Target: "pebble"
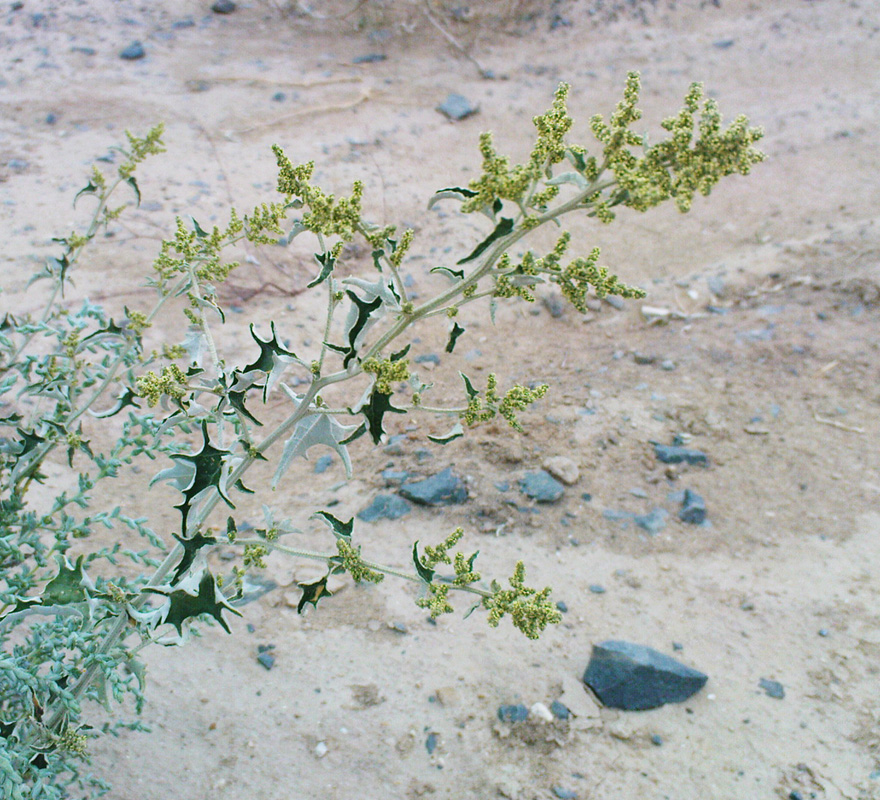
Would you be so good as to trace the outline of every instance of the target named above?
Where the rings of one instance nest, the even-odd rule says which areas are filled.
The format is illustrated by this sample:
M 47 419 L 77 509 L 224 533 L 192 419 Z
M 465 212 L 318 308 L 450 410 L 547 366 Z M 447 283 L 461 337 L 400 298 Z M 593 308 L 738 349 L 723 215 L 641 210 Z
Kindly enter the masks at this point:
M 651 740 L 652 744 L 659 747 L 663 745 L 663 740 L 661 736 L 655 734 L 651 736 Z
M 535 719 L 548 723 L 553 722 L 554 716 L 548 707 L 544 704 L 540 702 L 535 702 L 529 710 L 529 717 Z
M 556 608 L 563 613 L 567 613 L 569 609 L 567 605 L 564 601 L 558 601 L 556 604 Z
M 434 753 L 437 747 L 439 740 L 439 735 L 434 732 L 429 732 L 426 738 L 425 745 L 427 751 L 429 755 Z
M 659 461 L 669 464 L 687 463 L 693 465 L 708 466 L 708 458 L 706 454 L 701 451 L 687 448 L 676 445 L 669 445 L 655 444 L 655 455 Z
M 441 104 L 437 106 L 437 110 L 443 114 L 449 119 L 459 121 L 479 112 L 479 107 L 473 104 L 466 98 L 460 94 L 450 93 L 447 97 Z
M 224 15 L 233 13 L 236 9 L 236 3 L 231 0 L 215 0 L 211 7 L 211 9 L 214 13 Z
M 411 506 L 402 498 L 395 495 L 377 495 L 369 506 L 357 513 L 357 517 L 363 521 L 371 522 L 381 518 L 393 520 L 400 518 L 411 512 Z
M 333 462 L 333 455 L 326 454 L 319 457 L 316 461 L 314 469 L 314 474 L 322 474 L 330 467 Z
M 633 353 L 633 359 L 636 364 L 641 365 L 650 365 L 656 362 L 656 356 L 648 354 L 645 354 L 637 351 Z
M 401 470 L 384 469 L 381 474 L 386 486 L 400 486 L 406 481 L 409 476 L 409 472 Z
M 506 492 L 510 490 L 510 483 L 506 481 L 498 481 L 493 484 L 496 489 L 500 492 Z
M 388 57 L 384 54 L 376 53 L 370 53 L 353 58 L 352 63 L 356 64 L 375 63 L 385 61 Z
M 53 125 L 57 122 L 58 118 L 57 114 L 53 112 L 49 112 L 45 119 L 45 123 L 49 125 Z
M 830 635 L 830 631 L 827 629 L 823 629 L 818 630 L 818 635 L 821 637 L 827 637 Z
M 546 471 L 542 470 L 528 473 L 519 481 L 520 491 L 537 502 L 554 502 L 560 499 L 564 492 L 564 486 Z
M 592 584 L 588 586 L 590 593 L 599 594 L 604 594 L 606 591 L 605 587 L 599 584 Z
M 320 740 L 315 747 L 314 752 L 317 758 L 322 758 L 326 755 L 328 751 L 328 747 L 326 743 Z
M 723 39 L 713 42 L 713 46 L 720 49 L 725 49 L 729 48 L 735 44 L 735 39 Z
M 142 45 L 138 40 L 129 45 L 120 52 L 119 57 L 125 60 L 137 60 L 143 58 L 146 54 L 146 53 Z
M 544 295 L 541 299 L 544 306 L 553 318 L 558 318 L 563 315 L 565 308 L 561 297 L 555 293 L 550 295 Z
M 257 654 L 257 660 L 267 671 L 272 669 L 275 663 L 276 659 L 272 652 L 264 651 Z
M 779 682 L 763 678 L 761 678 L 759 682 L 759 687 L 764 690 L 765 694 L 770 697 L 776 699 L 784 699 L 785 695 L 784 686 Z
M 392 455 L 403 455 L 405 451 L 404 445 L 408 438 L 405 434 L 396 434 L 389 437 L 388 441 L 383 449 L 385 453 Z
M 670 359 L 666 359 L 661 362 L 661 369 L 665 371 L 672 371 L 676 369 L 676 365 L 674 361 Z
M 555 796 L 561 800 L 577 800 L 577 794 L 572 790 L 558 786 L 553 786 L 552 791 Z
M 697 525 L 703 524 L 706 519 L 707 511 L 704 499 L 699 494 L 687 488 L 684 492 L 684 496 L 681 510 L 679 512 L 679 518 L 684 522 Z
M 524 704 L 517 704 L 515 705 L 503 705 L 499 706 L 497 713 L 499 720 L 503 722 L 515 722 L 524 721 L 528 718 L 529 710 Z
M 440 365 L 440 357 L 435 354 L 422 354 L 414 358 L 415 363 L 421 363 L 419 364 L 430 363 L 436 365 Z
M 656 535 L 665 528 L 668 514 L 665 508 L 656 507 L 647 514 L 641 515 L 634 515 L 633 519 L 636 525 L 646 531 L 651 535 Z
M 451 467 L 447 467 L 443 471 L 423 480 L 404 483 L 398 491 L 401 496 L 419 505 L 433 506 L 457 504 L 464 503 L 468 498 L 468 493 L 463 481 L 452 473 Z
M 565 456 L 555 456 L 545 459 L 541 467 L 552 476 L 566 485 L 573 485 L 580 479 L 578 464 L 573 460 Z
M 550 710 L 555 717 L 562 720 L 569 719 L 571 716 L 571 711 L 562 703 L 558 700 L 554 700 L 550 706 Z
M 707 286 L 711 294 L 718 298 L 723 298 L 726 293 L 726 287 L 722 277 L 715 275 L 708 276 L 706 280 Z
M 276 102 L 282 102 L 287 98 L 284 92 L 279 91 L 272 95 L 272 100 Z
M 623 710 L 642 710 L 656 708 L 670 702 L 684 702 L 707 684 L 708 676 L 677 661 L 666 655 L 646 646 L 618 640 L 609 640 L 593 646 L 591 658 L 583 677 L 583 682 L 590 687 L 602 703 L 606 706 Z
M 625 307 L 625 301 L 621 297 L 614 295 L 607 295 L 603 298 L 606 303 L 610 305 L 617 310 L 623 310 Z

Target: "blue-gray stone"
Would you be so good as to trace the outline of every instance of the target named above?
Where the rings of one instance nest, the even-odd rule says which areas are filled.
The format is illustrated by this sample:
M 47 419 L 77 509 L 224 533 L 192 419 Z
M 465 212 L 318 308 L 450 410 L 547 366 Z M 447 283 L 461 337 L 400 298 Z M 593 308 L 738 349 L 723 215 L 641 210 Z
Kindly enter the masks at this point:
M 456 504 L 465 502 L 468 498 L 467 490 L 462 480 L 453 474 L 450 466 L 442 471 L 424 480 L 404 483 L 399 490 L 400 495 L 416 504 L 431 506 Z
M 127 60 L 135 60 L 143 58 L 146 54 L 142 45 L 139 41 L 135 41 L 120 52 L 120 58 Z
M 395 495 L 377 495 L 369 506 L 357 513 L 357 517 L 363 521 L 371 522 L 381 518 L 393 520 L 403 517 L 411 511 L 410 505 L 402 498 Z
M 212 4 L 211 8 L 214 13 L 224 15 L 233 13 L 236 9 L 236 3 L 231 0 L 217 0 Z
M 499 720 L 503 722 L 514 722 L 525 721 L 529 715 L 529 710 L 524 704 L 518 704 L 514 705 L 500 705 L 497 712 Z
M 505 492 L 509 491 L 510 487 L 510 483 L 506 481 L 499 481 L 494 483 L 495 488 L 500 492 Z
M 550 706 L 551 713 L 558 719 L 564 720 L 570 718 L 571 714 L 570 710 L 558 700 L 554 700 Z
M 681 510 L 679 512 L 679 518 L 685 522 L 698 525 L 704 523 L 706 519 L 707 511 L 704 499 L 698 494 L 687 488 L 685 491 Z
M 687 448 L 682 446 L 655 444 L 655 455 L 661 462 L 670 464 L 685 463 L 696 465 L 704 466 L 708 465 L 708 458 L 706 454 L 701 451 Z
M 552 791 L 555 796 L 561 800 L 577 800 L 577 794 L 572 790 L 558 786 L 553 786 Z
M 658 746 L 662 746 L 663 742 L 662 737 L 657 734 L 651 735 L 651 741 L 653 745 Z
M 784 686 L 779 682 L 763 678 L 761 678 L 759 682 L 759 687 L 770 697 L 776 699 L 783 699 L 785 696 Z
M 448 118 L 456 121 L 464 119 L 478 112 L 479 107 L 473 104 L 463 96 L 452 92 L 436 109 L 442 113 Z
M 588 586 L 590 593 L 599 594 L 605 594 L 606 590 L 603 585 L 596 584 L 592 584 Z
M 417 363 L 431 363 L 435 365 L 440 365 L 440 357 L 435 354 L 421 354 L 423 355 L 416 356 L 414 360 Z
M 357 64 L 374 63 L 381 62 L 387 59 L 386 54 L 374 53 L 370 53 L 353 58 L 351 63 Z
M 404 446 L 408 437 L 404 434 L 396 434 L 391 436 L 390 436 L 386 444 L 383 449 L 385 453 L 393 455 L 403 455 L 405 451 Z
M 659 707 L 667 703 L 684 701 L 701 689 L 709 679 L 706 675 L 685 665 L 666 655 L 646 646 L 618 640 L 609 640 L 593 646 L 591 658 L 583 677 L 584 682 L 605 706 L 625 710 L 645 710 Z
M 643 515 L 635 515 L 633 518 L 635 524 L 652 535 L 655 535 L 665 528 L 668 513 L 664 508 L 656 507 L 648 513 Z
M 323 473 L 330 467 L 333 462 L 333 456 L 329 454 L 325 454 L 317 458 L 314 469 L 314 473 L 319 474 Z
M 438 734 L 434 732 L 429 732 L 425 743 L 426 749 L 429 754 L 433 754 L 436 749 L 438 744 L 439 738 Z
M 538 502 L 554 502 L 560 499 L 564 492 L 564 486 L 547 472 L 543 470 L 527 473 L 519 482 L 520 489 L 522 493 Z
M 561 612 L 563 613 L 567 613 L 568 612 L 568 608 L 567 604 L 563 601 L 558 601 L 556 604 L 557 609 Z
M 386 486 L 400 486 L 406 481 L 409 475 L 407 471 L 402 470 L 384 469 L 381 474 Z
M 273 667 L 276 659 L 272 652 L 264 651 L 257 654 L 257 661 L 268 671 Z

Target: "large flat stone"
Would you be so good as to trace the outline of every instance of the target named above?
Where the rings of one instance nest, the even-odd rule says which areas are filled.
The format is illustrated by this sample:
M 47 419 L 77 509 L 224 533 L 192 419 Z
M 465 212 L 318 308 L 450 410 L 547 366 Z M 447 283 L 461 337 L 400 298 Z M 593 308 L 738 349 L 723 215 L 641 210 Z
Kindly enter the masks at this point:
M 462 480 L 453 474 L 451 468 L 447 467 L 443 471 L 423 480 L 404 483 L 399 490 L 399 495 L 416 504 L 431 506 L 456 504 L 465 502 L 468 498 L 468 492 Z
M 591 659 L 583 677 L 584 684 L 588 685 L 605 706 L 625 710 L 645 710 L 659 707 L 667 703 L 684 701 L 701 689 L 708 680 L 708 676 L 683 664 L 668 656 L 646 646 L 618 640 L 609 640 L 593 646 Z

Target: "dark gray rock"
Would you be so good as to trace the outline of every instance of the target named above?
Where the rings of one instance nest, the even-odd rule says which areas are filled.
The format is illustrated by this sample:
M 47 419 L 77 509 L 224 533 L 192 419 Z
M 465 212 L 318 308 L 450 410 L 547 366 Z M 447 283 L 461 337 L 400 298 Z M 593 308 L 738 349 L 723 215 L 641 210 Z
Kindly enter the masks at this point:
M 263 650 L 257 654 L 257 660 L 267 671 L 272 669 L 277 658 L 272 653 L 267 650 Z
M 564 492 L 564 485 L 544 470 L 526 473 L 519 483 L 520 491 L 537 502 L 554 502 L 560 499 Z
M 633 359 L 636 364 L 641 365 L 650 365 L 655 363 L 657 359 L 656 355 L 642 353 L 637 351 L 633 352 Z
M 214 13 L 224 15 L 233 13 L 236 9 L 236 3 L 231 0 L 215 0 L 211 7 L 211 9 Z
M 591 688 L 598 698 L 605 706 L 625 710 L 645 710 L 659 707 L 667 703 L 684 701 L 701 689 L 708 680 L 707 676 L 649 647 L 624 641 L 610 640 L 593 646 L 591 659 L 583 677 L 584 683 Z
M 529 710 L 524 704 L 517 704 L 515 705 L 503 705 L 499 706 L 497 713 L 499 719 L 503 722 L 514 722 L 525 721 L 529 715 Z
M 653 745 L 658 746 L 662 746 L 663 742 L 662 737 L 657 734 L 651 735 L 651 741 Z
M 381 474 L 386 486 L 400 486 L 406 481 L 409 476 L 407 471 L 402 470 L 384 469 Z
M 139 41 L 135 41 L 121 51 L 119 57 L 125 60 L 137 60 L 145 57 L 146 53 L 142 45 Z
M 679 512 L 679 518 L 685 522 L 698 525 L 704 523 L 706 519 L 707 511 L 704 499 L 698 494 L 687 488 L 685 491 L 681 510 Z
M 443 471 L 424 480 L 404 483 L 399 490 L 400 495 L 416 504 L 431 506 L 457 504 L 465 502 L 468 498 L 467 490 L 461 479 L 454 475 L 451 468 L 447 467 Z
M 478 112 L 480 108 L 473 104 L 463 96 L 452 92 L 436 109 L 442 113 L 449 119 L 458 121 L 466 118 Z
M 634 515 L 633 519 L 636 525 L 646 531 L 651 535 L 656 535 L 665 528 L 668 512 L 664 509 L 660 507 L 656 507 L 648 513 L 641 515 Z
M 358 512 L 357 517 L 363 521 L 371 522 L 381 518 L 393 520 L 403 517 L 411 511 L 411 506 L 402 498 L 395 495 L 377 495 L 368 507 Z
M 383 449 L 385 453 L 392 455 L 403 455 L 405 452 L 405 444 L 408 438 L 405 434 L 396 434 L 389 437 L 387 442 Z
M 429 755 L 434 753 L 437 747 L 439 740 L 439 735 L 435 732 L 429 732 L 426 738 L 425 746 L 427 751 Z
M 564 720 L 571 718 L 571 711 L 562 703 L 558 700 L 554 700 L 550 706 L 551 713 L 558 719 Z
M 676 445 L 669 445 L 655 444 L 655 455 L 658 460 L 664 463 L 672 464 L 685 463 L 693 465 L 708 466 L 708 458 L 706 454 L 701 451 L 688 448 Z
M 722 298 L 726 295 L 726 286 L 723 279 L 717 275 L 707 276 L 706 282 L 709 290 L 715 297 Z
M 279 91 L 272 95 L 272 100 L 275 102 L 282 102 L 286 100 L 286 93 Z
M 555 604 L 558 610 L 563 613 L 567 613 L 569 609 L 567 605 L 564 601 L 559 601 Z
M 784 699 L 785 695 L 784 686 L 777 681 L 761 678 L 759 682 L 759 687 L 770 697 L 776 699 Z

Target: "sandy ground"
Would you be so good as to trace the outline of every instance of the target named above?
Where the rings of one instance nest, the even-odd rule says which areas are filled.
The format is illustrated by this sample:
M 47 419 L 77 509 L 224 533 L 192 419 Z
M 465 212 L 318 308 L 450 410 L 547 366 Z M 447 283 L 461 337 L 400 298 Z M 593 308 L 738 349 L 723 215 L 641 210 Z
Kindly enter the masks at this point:
M 587 142 L 589 115 L 612 110 L 628 69 L 642 71 L 646 127 L 676 109 L 691 80 L 702 80 L 729 116 L 741 112 L 765 127 L 767 160 L 747 179 L 730 179 L 684 217 L 672 208 L 622 215 L 611 228 L 575 220 L 570 227 L 583 250 L 598 244 L 624 279 L 649 288 L 648 302 L 680 313 L 667 325 L 648 325 L 636 303 L 553 318 L 544 304 L 504 306 L 492 328 L 484 309 L 468 312 L 468 333 L 457 348 L 474 375 L 549 382 L 552 394 L 525 417 L 527 436 L 484 427 L 445 448 L 428 445 L 424 434 L 444 430 L 444 421 L 410 416 L 394 430 L 408 435 L 397 456 L 357 443 L 358 478 L 344 485 L 340 463 L 318 476 L 306 462 L 270 503 L 299 522 L 334 499 L 339 517 L 361 511 L 384 486 L 380 471 L 388 465 L 426 476 L 449 466 L 469 483 L 468 503 L 356 528 L 372 558 L 405 566 L 411 539 L 438 540 L 461 523 L 485 573 L 502 576 L 522 557 L 538 584 L 551 583 L 569 611 L 539 642 L 460 614 L 430 626 L 405 585 L 345 586 L 315 612 L 297 616 L 295 582 L 315 574 L 300 565 L 271 559 L 266 575 L 280 585 L 243 608 L 231 639 L 213 628 L 186 648 L 150 652 L 149 735 L 129 734 L 94 745 L 95 768 L 111 778 L 118 800 L 229 798 L 638 798 L 880 798 L 880 592 L 877 579 L 880 521 L 878 298 L 880 294 L 880 188 L 876 139 L 880 94 L 877 8 L 870 2 L 499 3 L 495 7 L 434 14 L 495 80 L 484 80 L 412 3 L 365 3 L 340 21 L 284 13 L 280 5 L 250 1 L 226 17 L 211 13 L 206 2 L 23 2 L 0 10 L 0 214 L 3 220 L 2 282 L 6 304 L 36 305 L 18 294 L 57 236 L 81 218 L 69 207 L 90 163 L 123 135 L 165 120 L 169 152 L 142 170 L 143 206 L 94 249 L 78 275 L 76 293 L 115 307 L 146 305 L 149 291 L 137 289 L 176 213 L 192 214 L 205 224 L 269 196 L 274 184 L 270 143 L 279 142 L 295 160 L 316 159 L 322 184 L 342 193 L 356 176 L 367 183 L 367 206 L 376 221 L 414 223 L 419 235 L 408 270 L 419 293 L 437 286 L 427 270 L 442 258 L 457 258 L 481 238 L 479 221 L 422 211 L 433 190 L 475 175 L 478 132 L 492 128 L 499 144 L 521 158 L 529 148 L 531 116 L 546 107 L 559 80 L 570 80 L 577 138 Z M 599 708 L 578 683 L 595 641 L 625 638 L 671 654 L 710 675 L 706 688 L 684 704 L 633 714 Z M 229 352 L 246 354 L 246 322 L 274 320 L 297 352 L 308 351 L 324 301 L 297 294 L 311 277 L 310 250 L 253 249 L 226 299 L 238 312 L 218 337 Z M 556 504 L 535 507 L 516 492 L 516 480 L 555 454 L 575 460 L 581 477 Z M 560 698 L 580 715 L 554 729 L 499 724 L 500 703 L 549 703 Z M 708 454 L 711 466 L 669 469 L 655 461 L 651 441 L 669 442 L 677 432 Z M 689 487 L 706 498 L 710 526 L 684 525 L 669 494 Z M 431 373 L 440 399 L 458 400 L 461 360 L 444 357 Z M 669 511 L 666 527 L 655 536 L 604 511 L 644 513 L 657 506 Z M 479 114 L 453 124 L 434 109 L 452 91 L 481 106 Z M 132 479 L 127 490 L 133 508 L 173 498 Z M 443 353 L 444 328 L 418 330 L 420 353 Z M 272 643 L 277 661 L 269 672 L 256 661 L 257 646 Z M 762 677 L 783 683 L 785 699 L 773 699 L 758 687 Z M 125 62 L 118 52 L 141 40 L 147 57 Z M 352 269 L 368 271 L 369 254 L 353 255 Z M 352 63 L 375 52 L 386 60 Z

